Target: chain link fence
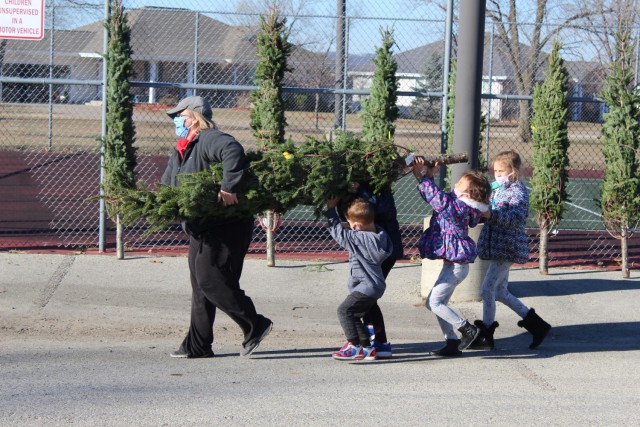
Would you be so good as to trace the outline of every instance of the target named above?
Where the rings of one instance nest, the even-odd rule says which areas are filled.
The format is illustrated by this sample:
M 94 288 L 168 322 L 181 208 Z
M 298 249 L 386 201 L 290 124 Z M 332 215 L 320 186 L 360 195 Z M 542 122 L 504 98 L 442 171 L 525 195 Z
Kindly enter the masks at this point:
M 60 0 L 47 3 L 43 40 L 0 39 L 0 196 L 3 207 L 0 217 L 0 249 L 44 247 L 94 248 L 98 245 L 102 218 L 96 197 L 100 188 L 100 140 L 103 130 L 103 64 L 105 4 L 79 6 Z M 358 134 L 363 126 L 360 111 L 374 72 L 373 57 L 382 40 L 382 29 L 393 29 L 399 83 L 398 104 L 401 115 L 396 124 L 395 143 L 421 154 L 441 152 L 443 79 L 447 26 L 443 10 L 424 2 L 403 2 L 417 6 L 384 10 L 383 2 L 367 2 L 366 10 L 379 12 L 366 17 L 348 13 L 345 18 L 345 64 L 336 66 L 336 5 L 316 5 L 314 10 L 287 14 L 293 51 L 286 80 L 287 136 L 300 143 L 308 136 L 329 139 L 337 127 Z M 164 112 L 181 98 L 195 94 L 208 98 L 212 104 L 214 121 L 224 131 L 233 135 L 249 150 L 256 148 L 249 125 L 249 100 L 256 61 L 255 37 L 262 11 L 257 6 L 248 11 L 228 6 L 165 8 L 162 3 L 126 1 L 135 71 L 131 82 L 138 158 L 137 177 L 151 187 L 157 184 L 176 141 L 172 124 Z M 560 40 L 570 43 L 563 53 L 571 77 L 569 210 L 552 237 L 551 264 L 618 260 L 618 243 L 603 231 L 598 200 L 604 167 L 601 133 L 604 106 L 597 98 L 606 77 L 606 61 L 592 59 L 593 48 L 577 28 L 548 26 L 544 33 L 557 32 Z M 544 59 L 550 47 L 508 42 L 499 23 L 487 21 L 485 35 L 482 106 L 486 125 L 482 133 L 482 157 L 488 160 L 504 149 L 513 148 L 522 155 L 525 178 L 531 174 L 532 145 L 527 142 L 533 84 L 544 79 Z M 285 214 L 276 233 L 277 253 L 328 252 L 340 250 L 309 207 L 301 206 Z M 412 257 L 429 206 L 416 194 L 414 178 L 404 177 L 396 184 L 395 195 L 407 255 Z M 126 229 L 125 242 L 132 249 L 184 248 L 186 238 L 177 225 L 143 238 L 147 226 L 142 222 Z M 252 251 L 264 252 L 266 234 L 258 218 Z M 113 223 L 106 222 L 106 246 L 114 243 Z M 536 223 L 530 222 L 533 259 L 537 248 Z M 637 236 L 630 244 L 633 259 L 640 252 Z M 529 24 L 520 24 L 521 34 L 532 34 Z M 455 36 L 451 54 L 455 58 Z

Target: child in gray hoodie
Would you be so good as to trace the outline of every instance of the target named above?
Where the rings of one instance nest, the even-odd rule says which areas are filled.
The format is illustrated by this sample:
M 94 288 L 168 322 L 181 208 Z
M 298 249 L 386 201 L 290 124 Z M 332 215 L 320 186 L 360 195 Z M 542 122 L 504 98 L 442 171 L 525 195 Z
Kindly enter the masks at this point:
M 339 200 L 335 197 L 328 198 L 326 215 L 328 219 L 328 228 L 331 235 L 339 245 L 349 252 L 350 275 L 348 281 L 349 294 L 337 310 L 340 323 L 344 331 L 347 341 L 338 351 L 333 353 L 333 358 L 339 360 L 350 360 L 375 359 L 376 355 L 375 347 L 371 346 L 367 329 L 361 318 L 366 314 L 383 294 L 386 286 L 381 264 L 393 252 L 393 246 L 386 231 L 374 224 L 374 208 L 367 200 L 359 198 L 350 203 L 344 215 L 352 229 L 345 228 L 339 218 L 336 208 Z

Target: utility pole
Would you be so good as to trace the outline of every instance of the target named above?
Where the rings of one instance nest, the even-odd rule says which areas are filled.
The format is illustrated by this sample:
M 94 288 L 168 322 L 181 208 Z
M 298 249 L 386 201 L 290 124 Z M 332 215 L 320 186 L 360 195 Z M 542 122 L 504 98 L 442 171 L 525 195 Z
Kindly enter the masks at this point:
M 483 56 L 486 0 L 462 0 L 460 4 L 460 15 L 458 54 L 458 70 L 456 84 L 456 95 L 453 152 L 468 152 L 472 168 L 477 168 L 479 164 L 478 156 L 480 129 L 481 105 L 481 89 L 483 74 Z M 452 183 L 456 183 L 470 165 L 459 164 L 452 166 Z
M 335 69 L 335 89 L 343 90 L 344 85 L 344 73 L 346 34 L 346 0 L 337 0 L 336 27 L 336 46 Z M 335 118 L 334 129 L 344 129 L 343 115 L 342 112 L 343 104 L 342 100 L 345 95 L 336 93 L 334 97 L 334 108 Z
M 479 165 L 478 155 L 479 151 L 480 124 L 481 112 L 481 97 L 483 74 L 483 58 L 486 0 L 460 0 L 460 12 L 457 78 L 455 87 L 456 97 L 454 128 L 453 153 L 466 152 L 469 156 L 470 164 L 457 164 L 452 166 L 452 185 L 457 182 L 469 167 L 477 169 Z M 460 301 L 481 300 L 481 292 L 482 284 L 489 262 L 478 259 L 471 264 L 468 276 L 456 289 L 451 301 Z M 482 225 L 470 229 L 469 235 L 477 242 Z

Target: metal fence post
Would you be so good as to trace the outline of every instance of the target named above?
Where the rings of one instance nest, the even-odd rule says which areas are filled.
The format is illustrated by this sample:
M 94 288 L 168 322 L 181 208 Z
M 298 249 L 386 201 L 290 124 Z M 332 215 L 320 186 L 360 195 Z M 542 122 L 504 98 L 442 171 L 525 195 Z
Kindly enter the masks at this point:
M 194 54 L 193 77 L 193 83 L 196 84 L 198 83 L 198 58 L 199 46 L 198 42 L 199 38 L 199 21 L 200 13 L 196 12 L 195 22 L 194 41 Z M 193 89 L 193 95 L 197 95 L 197 89 Z
M 451 60 L 452 29 L 453 15 L 453 0 L 448 0 L 447 5 L 445 27 L 443 71 L 442 90 L 443 93 L 441 109 L 441 140 L 440 153 L 447 153 L 448 141 L 447 127 L 446 124 L 449 108 L 448 109 L 449 89 L 449 79 Z M 440 173 L 439 186 L 444 187 L 446 180 L 446 166 L 442 165 L 440 168 Z
M 52 2 L 51 7 L 51 18 L 52 20 L 50 33 L 49 56 L 49 78 L 54 79 L 54 50 L 55 42 L 54 44 L 55 24 L 55 2 Z M 53 126 L 53 84 L 50 83 L 48 86 L 49 90 L 48 117 L 48 151 L 52 150 Z
M 636 34 L 636 56 L 635 60 L 634 81 L 634 89 L 637 89 L 638 83 L 638 74 L 639 60 L 638 55 L 640 55 L 640 43 L 637 42 L 640 40 L 640 32 L 639 30 Z
M 108 32 L 106 26 L 103 30 L 103 55 L 102 78 L 101 133 L 100 158 L 100 188 L 99 192 L 100 196 L 99 203 L 99 242 L 98 246 L 99 252 L 105 252 L 106 218 L 106 207 L 104 197 L 104 191 L 103 187 L 105 171 L 105 161 L 104 140 L 107 131 L 106 126 L 106 114 L 107 108 L 106 103 L 107 81 L 107 67 L 106 56 L 108 48 Z M 109 0 L 104 0 L 104 18 L 105 23 L 109 17 L 110 10 L 109 5 Z
M 488 168 L 489 162 L 490 136 L 491 111 L 493 104 L 493 99 L 489 99 L 488 104 L 486 125 L 485 134 L 485 163 Z M 490 44 L 489 61 L 489 74 L 488 93 L 492 94 L 493 89 L 492 85 L 493 77 L 493 59 L 494 51 L 495 29 L 495 25 L 496 24 L 492 23 Z
M 346 0 L 337 0 L 336 23 L 336 45 L 335 68 L 335 82 L 334 87 L 337 89 L 344 89 L 343 76 L 343 70 L 345 58 L 345 30 Z M 335 118 L 334 129 L 344 129 L 344 124 L 341 111 L 342 98 L 340 94 L 336 93 L 334 97 L 334 112 Z
M 345 90 L 347 89 L 348 81 L 348 70 L 349 48 L 349 17 L 345 17 L 345 41 L 343 66 L 342 89 Z M 342 93 L 342 106 L 341 115 L 342 130 L 346 132 L 346 93 Z

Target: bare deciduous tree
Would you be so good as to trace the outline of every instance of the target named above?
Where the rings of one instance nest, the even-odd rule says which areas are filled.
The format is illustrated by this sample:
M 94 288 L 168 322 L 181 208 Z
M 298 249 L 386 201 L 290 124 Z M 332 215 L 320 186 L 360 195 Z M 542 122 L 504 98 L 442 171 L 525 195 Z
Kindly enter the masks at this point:
M 513 83 L 518 95 L 530 96 L 542 65 L 546 57 L 544 50 L 551 40 L 555 39 L 562 30 L 584 24 L 589 17 L 601 14 L 604 9 L 596 9 L 564 0 L 531 0 L 527 1 L 505 0 L 487 0 L 487 18 L 491 20 L 500 43 L 496 43 L 496 48 L 511 66 Z M 519 102 L 518 125 L 518 134 L 522 142 L 531 142 L 530 123 L 530 101 L 524 100 Z M 436 4 L 444 10 L 447 4 L 446 0 L 425 1 Z
M 640 1 L 636 0 L 577 0 L 577 7 L 583 10 L 590 10 L 595 12 L 585 17 L 576 25 L 576 30 L 580 33 L 581 39 L 586 41 L 594 47 L 593 51 L 597 60 L 603 64 L 610 64 L 616 60 L 616 34 L 622 31 L 628 30 L 638 25 Z
M 597 12 L 586 9 L 576 9 L 571 3 L 561 1 L 539 0 L 528 2 L 529 6 L 522 7 L 522 2 L 517 3 L 516 0 L 487 0 L 487 14 L 495 26 L 497 37 L 503 42 L 499 44 L 503 54 L 513 66 L 513 76 L 516 89 L 519 95 L 531 95 L 538 72 L 546 56 L 543 51 L 551 39 L 556 38 L 562 29 L 579 22 Z M 519 101 L 518 134 L 522 142 L 530 142 L 531 138 L 530 125 L 530 101 Z M 519 10 L 518 5 L 523 9 Z

